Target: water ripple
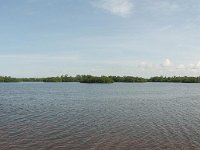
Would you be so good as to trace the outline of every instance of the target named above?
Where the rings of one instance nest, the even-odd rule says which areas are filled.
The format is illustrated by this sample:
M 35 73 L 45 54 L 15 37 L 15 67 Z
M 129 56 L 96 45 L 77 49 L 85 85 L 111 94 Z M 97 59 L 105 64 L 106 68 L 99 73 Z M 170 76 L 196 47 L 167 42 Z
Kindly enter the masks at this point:
M 55 150 L 103 150 L 128 150 L 132 149 L 147 150 L 198 150 L 200 146 L 200 84 L 149 84 L 125 84 L 118 83 L 110 85 L 102 85 L 96 84 L 92 85 L 75 83 L 64 83 L 56 84 L 48 83 L 46 84 L 42 83 L 36 84 L 32 83 L 30 84 L 0 84 L 0 150 Z

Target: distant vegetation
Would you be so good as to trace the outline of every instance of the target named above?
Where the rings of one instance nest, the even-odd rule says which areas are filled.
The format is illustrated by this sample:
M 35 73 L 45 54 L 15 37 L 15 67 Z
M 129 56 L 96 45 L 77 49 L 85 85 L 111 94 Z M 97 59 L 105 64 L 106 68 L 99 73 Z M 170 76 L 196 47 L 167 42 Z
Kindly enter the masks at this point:
M 112 78 L 104 76 L 99 77 L 88 75 L 82 75 L 84 76 L 80 76 L 80 80 L 78 80 L 82 83 L 113 83 L 114 81 Z
M 122 76 L 108 76 L 115 82 L 146 82 L 149 80 L 141 77 L 126 76 L 120 77 Z
M 167 82 L 186 83 L 200 83 L 200 77 L 186 77 L 188 76 L 182 77 L 175 77 L 177 76 L 171 77 L 164 77 L 162 76 L 152 77 L 148 79 L 147 78 L 128 76 L 100 76 L 102 77 L 87 75 L 78 75 L 74 77 L 66 75 L 62 76 L 53 77 L 41 78 L 15 78 L 8 76 L 0 76 L 0 82 L 71 82 L 90 83 L 105 83 L 124 82 L 128 83 L 135 82 L 140 82 L 138 83 L 145 82 Z
M 162 76 L 158 77 L 153 77 L 149 79 L 148 78 L 148 82 L 169 82 L 184 83 L 200 83 L 200 77 L 186 77 L 188 76 L 182 77 L 175 77 L 177 76 L 171 77 L 165 77 Z

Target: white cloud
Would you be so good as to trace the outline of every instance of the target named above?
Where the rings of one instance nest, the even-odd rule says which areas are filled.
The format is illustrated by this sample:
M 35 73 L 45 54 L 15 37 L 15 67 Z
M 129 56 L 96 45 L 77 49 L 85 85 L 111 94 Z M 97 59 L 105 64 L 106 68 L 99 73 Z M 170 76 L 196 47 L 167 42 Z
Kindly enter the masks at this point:
M 196 65 L 196 67 L 200 69 L 200 60 Z
M 140 67 L 142 68 L 149 69 L 157 67 L 153 64 L 149 62 L 144 61 L 142 62 L 138 65 L 139 69 Z
M 166 59 L 161 65 L 163 67 L 171 67 L 173 65 L 170 59 Z
M 189 64 L 187 67 L 188 70 L 193 70 L 191 71 L 200 70 L 200 61 L 195 64 Z
M 185 65 L 181 64 L 180 63 L 177 67 L 177 69 L 185 69 Z
M 95 3 L 94 3 L 96 7 L 101 8 L 115 15 L 122 16 L 120 17 L 125 17 L 129 16 L 132 12 L 133 6 L 133 2 L 132 4 L 131 0 L 95 0 Z
M 148 63 L 144 61 L 144 62 L 139 63 L 138 67 L 142 70 L 147 72 L 152 72 L 152 74 L 154 77 L 156 73 L 159 73 L 159 75 L 163 75 L 174 76 L 174 75 L 181 76 L 187 75 L 188 76 L 199 76 L 200 70 L 200 61 L 196 63 L 184 64 L 179 64 L 171 63 L 173 62 L 169 59 L 166 59 L 164 62 L 159 65 L 159 63 L 155 63 L 155 64 L 148 62 Z

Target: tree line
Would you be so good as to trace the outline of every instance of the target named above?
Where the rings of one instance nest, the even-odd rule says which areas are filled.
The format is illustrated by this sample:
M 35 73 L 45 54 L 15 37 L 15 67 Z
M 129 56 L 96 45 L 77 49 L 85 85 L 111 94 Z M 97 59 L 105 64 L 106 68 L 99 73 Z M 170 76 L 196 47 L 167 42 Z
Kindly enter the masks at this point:
M 128 83 L 135 82 L 140 82 L 138 83 L 145 82 L 167 82 L 186 83 L 200 83 L 200 77 L 186 77 L 188 76 L 180 77 L 176 76 L 170 77 L 159 76 L 148 78 L 137 77 L 131 76 L 100 76 L 84 75 L 80 75 L 74 76 L 76 77 L 66 75 L 62 75 L 62 76 L 53 77 L 39 78 L 15 78 L 8 76 L 0 76 L 0 82 L 71 82 L 90 83 L 105 83 L 124 82 Z

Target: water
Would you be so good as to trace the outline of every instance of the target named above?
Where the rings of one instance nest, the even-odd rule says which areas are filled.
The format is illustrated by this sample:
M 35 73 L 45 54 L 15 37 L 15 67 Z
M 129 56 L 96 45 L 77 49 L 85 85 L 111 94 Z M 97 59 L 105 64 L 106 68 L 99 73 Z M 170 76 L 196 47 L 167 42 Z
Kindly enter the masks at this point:
M 161 149 L 178 150 L 196 150 L 200 149 L 200 84 L 186 84 L 164 83 L 128 83 L 100 84 L 61 83 L 10 83 L 6 84 L 2 83 L 0 86 L 0 150 L 93 150 L 157 150 Z

